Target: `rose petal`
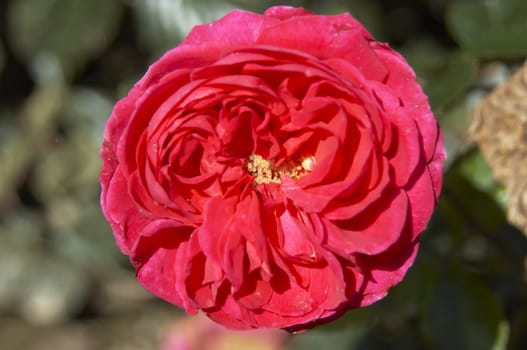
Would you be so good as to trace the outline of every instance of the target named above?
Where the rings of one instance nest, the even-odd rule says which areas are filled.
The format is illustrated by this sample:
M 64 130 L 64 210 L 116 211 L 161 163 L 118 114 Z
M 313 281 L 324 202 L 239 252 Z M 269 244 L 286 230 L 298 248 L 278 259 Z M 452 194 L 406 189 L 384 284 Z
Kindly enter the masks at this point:
M 395 145 L 395 150 L 393 155 L 388 155 L 391 166 L 394 168 L 395 182 L 398 186 L 402 187 L 410 181 L 414 172 L 426 162 L 426 157 L 422 150 L 420 143 L 421 137 L 414 121 L 410 119 L 406 118 L 406 116 L 394 113 L 390 117 L 390 121 L 394 123 L 395 127 L 392 137 L 392 141 Z
M 125 178 L 119 170 L 116 170 L 110 180 L 107 186 L 103 187 L 103 193 L 101 197 L 101 201 L 104 215 L 110 223 L 112 227 L 112 231 L 116 240 L 118 246 L 124 254 L 130 254 L 130 250 L 133 245 L 135 240 L 142 230 L 150 221 L 148 218 L 140 214 L 135 204 L 131 199 L 127 188 L 128 184 Z
M 441 133 L 439 130 L 438 137 L 436 147 L 432 160 L 429 162 L 428 167 L 430 173 L 431 179 L 433 185 L 436 201 L 438 200 L 442 184 L 443 164 L 446 159 L 446 152 L 443 145 L 443 138 Z
M 382 201 L 379 200 L 366 209 L 359 215 L 349 221 L 341 222 L 333 222 L 328 220 L 324 220 L 327 230 L 327 247 L 334 251 L 339 253 L 344 257 L 349 254 L 362 253 L 371 255 L 380 253 L 384 251 L 398 239 L 406 223 L 406 215 L 408 208 L 408 200 L 405 192 L 392 188 L 390 192 L 385 192 L 385 196 Z
M 199 244 L 208 259 L 210 259 L 221 266 L 222 258 L 217 244 L 218 236 L 222 235 L 226 225 L 233 215 L 235 210 L 236 197 L 225 200 L 216 197 L 212 197 L 205 202 L 203 223 L 199 229 L 198 228 L 197 236 L 199 240 Z
M 289 210 L 285 210 L 279 219 L 284 233 L 283 238 L 283 245 L 282 247 L 284 252 L 292 257 L 299 258 L 309 261 L 316 261 L 316 250 L 308 237 L 310 228 L 308 227 L 291 214 Z
M 195 307 L 190 304 L 189 297 L 185 292 L 184 281 L 186 266 L 189 258 L 188 245 L 184 238 L 188 235 L 188 228 L 183 227 L 179 228 L 181 231 L 178 238 L 178 227 L 174 227 L 168 231 L 163 227 L 166 230 L 156 233 L 148 233 L 155 240 L 147 239 L 143 239 L 141 245 L 134 247 L 143 261 L 138 265 L 136 274 L 137 278 L 146 289 L 168 301 L 184 308 L 187 313 L 194 314 L 198 311 Z M 158 244 L 154 241 L 162 242 L 164 243 Z
M 281 20 L 285 20 L 294 17 L 312 15 L 312 13 L 302 8 L 293 7 L 289 6 L 273 6 L 268 9 L 264 12 L 264 16 L 272 17 L 277 18 Z
M 436 146 L 438 130 L 436 121 L 431 111 L 427 98 L 419 84 L 416 83 L 416 77 L 414 72 L 402 56 L 389 48 L 386 44 L 372 44 L 378 56 L 386 65 L 390 67 L 390 73 L 385 83 L 389 87 L 394 91 L 397 91 L 404 105 L 406 113 L 415 120 L 422 136 L 423 148 L 428 160 L 432 160 Z
M 273 292 L 268 282 L 262 280 L 257 275 L 253 277 L 250 274 L 246 279 L 243 285 L 234 295 L 234 297 L 239 304 L 246 308 L 251 309 L 258 309 L 262 307 L 268 303 L 273 293 Z
M 409 202 L 409 207 L 412 218 L 412 231 L 415 237 L 425 229 L 435 207 L 436 203 L 436 195 L 429 172 L 423 169 L 423 173 L 411 186 L 407 191 Z M 427 169 L 424 165 L 423 168 Z
M 385 297 L 388 292 L 389 288 L 401 282 L 407 271 L 412 265 L 417 254 L 418 248 L 418 243 L 414 242 L 406 245 L 406 249 L 396 256 L 393 256 L 389 259 L 379 262 L 374 266 L 370 266 L 371 270 L 371 274 L 365 288 L 362 293 L 363 295 L 359 305 L 363 307 L 367 306 Z
M 330 57 L 341 57 L 353 63 L 369 79 L 381 81 L 386 77 L 388 71 L 383 63 L 377 56 L 369 44 L 371 37 L 360 24 L 348 14 L 344 14 L 336 16 L 310 16 L 292 17 L 274 25 L 267 27 L 260 32 L 256 42 L 260 44 L 292 48 L 305 52 L 322 59 Z

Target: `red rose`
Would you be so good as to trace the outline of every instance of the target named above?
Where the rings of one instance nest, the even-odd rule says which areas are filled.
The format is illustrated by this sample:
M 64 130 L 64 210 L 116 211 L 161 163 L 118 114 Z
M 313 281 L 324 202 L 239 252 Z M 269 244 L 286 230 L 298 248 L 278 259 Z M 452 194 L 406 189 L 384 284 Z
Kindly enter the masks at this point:
M 437 123 L 413 72 L 404 59 L 385 44 L 376 42 L 361 24 L 347 14 L 320 17 L 298 8 L 272 7 L 263 15 L 235 10 L 216 22 L 195 27 L 183 43 L 156 61 L 125 98 L 118 102 L 106 125 L 102 150 L 102 207 L 120 249 L 129 256 L 145 289 L 193 314 L 201 310 L 214 320 L 232 329 L 260 327 L 303 329 L 334 319 L 349 309 L 368 305 L 385 296 L 389 288 L 400 281 L 416 256 L 419 235 L 428 222 L 439 195 L 445 153 Z

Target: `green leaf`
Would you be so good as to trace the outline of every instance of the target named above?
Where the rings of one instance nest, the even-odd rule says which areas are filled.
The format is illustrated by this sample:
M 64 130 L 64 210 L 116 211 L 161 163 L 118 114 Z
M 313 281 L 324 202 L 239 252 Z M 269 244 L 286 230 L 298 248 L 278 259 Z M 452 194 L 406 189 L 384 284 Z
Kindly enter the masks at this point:
M 140 40 L 143 45 L 150 50 L 157 56 L 170 49 L 176 47 L 195 25 L 209 23 L 220 18 L 235 7 L 231 4 L 222 0 L 218 0 L 213 2 L 205 0 L 159 0 L 157 1 L 136 1 L 133 3 L 135 15 L 139 26 L 139 30 Z
M 43 85 L 34 91 L 31 96 L 27 98 L 23 109 L 20 116 L 23 121 L 18 128 L 13 125 L 8 124 L 4 127 L 0 136 L 6 136 L 0 139 L 0 184 L 0 198 L 15 196 L 16 185 L 23 174 L 28 171 L 32 161 L 41 151 L 45 152 L 47 143 L 53 132 L 58 113 L 61 108 L 64 101 L 65 92 L 62 86 L 57 86 Z
M 527 55 L 527 22 L 524 17 L 527 12 L 527 2 L 523 0 L 482 0 L 478 1 L 453 1 L 448 10 L 446 19 L 447 25 L 454 38 L 460 45 L 473 55 L 480 58 L 519 58 Z
M 247 9 L 247 10 L 259 13 L 263 13 L 267 9 L 272 6 L 277 6 L 284 5 L 284 0 L 268 0 L 264 1 L 258 0 L 230 0 L 229 2 L 235 6 L 239 8 Z M 305 6 L 305 1 L 299 0 L 290 0 L 286 2 L 288 6 L 294 6 L 298 7 Z M 318 3 L 312 5 L 318 5 Z M 308 8 L 311 9 L 311 6 Z
M 354 309 L 347 312 L 342 316 L 336 320 L 324 325 L 319 326 L 309 331 L 302 333 L 293 335 L 287 349 L 290 350 L 320 350 L 326 344 L 331 344 L 331 350 L 345 350 L 350 349 L 352 344 L 357 344 L 363 339 L 367 332 L 371 322 L 368 321 L 372 318 L 372 307 L 364 308 Z
M 522 350 L 525 348 L 525 344 L 527 344 L 527 306 L 524 302 L 519 305 L 516 305 L 515 308 L 516 309 L 515 316 L 510 328 L 510 336 L 508 342 L 508 347 L 505 349 L 514 350 Z
M 499 325 L 497 336 L 495 342 L 492 347 L 492 350 L 505 350 L 508 348 L 507 346 L 510 335 L 510 327 L 507 321 L 502 321 Z
M 408 318 L 412 318 L 418 310 L 422 308 L 425 300 L 427 300 L 434 290 L 438 282 L 439 275 L 437 269 L 424 252 L 418 254 L 413 266 L 411 267 L 401 283 L 390 289 L 389 293 L 385 300 L 386 303 L 390 303 L 397 308 L 397 313 L 401 315 L 404 314 Z M 426 232 L 423 234 L 429 238 L 438 234 L 430 232 Z
M 400 50 L 415 71 L 417 77 L 429 99 L 431 106 L 436 113 L 444 109 L 450 104 L 460 97 L 475 82 L 477 75 L 477 61 L 473 58 L 461 52 L 449 52 L 442 47 L 436 44 L 429 38 L 428 40 L 416 40 Z
M 478 189 L 491 195 L 496 203 L 504 210 L 506 209 L 506 194 L 502 185 L 495 180 L 492 174 L 492 171 L 480 152 L 475 151 L 464 157 L 463 161 L 459 166 L 460 173 L 466 178 Z
M 52 55 L 57 57 L 66 76 L 70 76 L 107 46 L 117 33 L 119 27 L 122 6 L 118 0 L 18 0 L 9 2 L 8 15 L 8 23 L 11 40 L 16 51 L 27 63 L 34 64 L 34 60 L 43 55 Z
M 0 77 L 2 73 L 5 65 L 5 61 L 6 59 L 5 55 L 5 51 L 2 44 L 0 42 Z
M 357 328 L 349 327 L 348 329 L 334 330 L 329 331 L 325 330 L 315 329 L 308 332 L 292 336 L 291 341 L 288 345 L 287 350 L 319 350 L 331 344 L 331 350 L 345 350 L 350 349 L 350 344 L 356 344 L 360 338 L 364 327 Z
M 435 349 L 462 350 L 479 350 L 492 349 L 502 341 L 506 334 L 503 330 L 504 317 L 503 311 L 496 297 L 490 289 L 479 279 L 467 274 L 458 275 L 449 270 L 442 281 L 437 287 L 422 316 L 422 331 L 431 347 Z
M 458 96 L 469 88 L 476 78 L 477 62 L 471 57 L 461 54 L 454 54 L 447 59 L 445 63 L 436 70 L 430 72 L 428 79 L 424 88 L 428 95 L 431 104 L 435 109 L 439 109 L 451 102 Z
M 455 215 L 450 218 L 454 223 L 459 222 L 461 218 L 477 226 L 477 229 L 484 230 L 488 233 L 493 232 L 506 223 L 506 218 L 504 212 L 493 199 L 490 195 L 476 188 L 469 180 L 459 173 L 458 168 L 448 172 L 444 179 L 442 199 L 439 204 L 440 210 L 449 208 L 453 209 L 445 211 L 444 214 L 448 212 Z M 445 216 L 448 220 L 449 216 Z
M 469 95 L 465 98 L 459 98 L 447 107 L 436 112 L 440 124 L 443 132 L 444 142 L 448 157 L 445 164 L 445 168 L 447 169 L 458 159 L 458 155 L 466 150 L 466 134 L 470 121 L 471 114 L 473 110 L 473 106 Z M 464 93 L 462 97 L 467 96 Z

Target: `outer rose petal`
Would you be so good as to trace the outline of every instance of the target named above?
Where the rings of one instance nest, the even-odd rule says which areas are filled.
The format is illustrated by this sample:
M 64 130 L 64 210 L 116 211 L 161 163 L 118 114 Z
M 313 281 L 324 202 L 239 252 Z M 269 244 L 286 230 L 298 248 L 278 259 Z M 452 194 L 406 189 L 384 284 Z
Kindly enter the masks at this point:
M 416 238 L 425 228 L 428 220 L 431 216 L 436 203 L 435 199 L 435 195 L 433 184 L 429 173 L 426 170 L 423 175 L 416 180 L 408 190 L 407 193 L 410 203 L 410 212 L 412 220 L 412 226 L 413 238 Z
M 273 45 L 300 50 L 322 59 L 333 57 L 342 57 L 357 66 L 367 78 L 375 80 L 382 81 L 388 72 L 381 60 L 376 56 L 369 44 L 371 37 L 364 29 L 365 28 L 348 14 L 331 17 L 317 16 L 310 16 L 292 17 L 262 31 L 257 40 L 257 44 Z
M 412 244 L 408 244 L 406 250 L 402 251 L 398 256 L 392 257 L 388 260 L 379 262 L 377 265 L 368 265 L 372 269 L 372 273 L 370 277 L 371 281 L 362 292 L 362 298 L 359 304 L 362 307 L 372 304 L 386 296 L 389 288 L 401 282 L 407 271 L 412 265 L 417 254 L 418 248 L 418 243 L 414 243 Z
M 430 161 L 436 153 L 441 160 L 446 159 L 446 154 L 443 148 L 436 148 L 440 132 L 437 126 L 437 122 L 434 117 L 430 108 L 427 97 L 424 93 L 419 85 L 415 83 L 416 80 L 415 73 L 401 55 L 392 50 L 385 44 L 373 44 L 378 57 L 389 67 L 390 73 L 386 85 L 395 91 L 399 91 L 402 100 L 408 113 L 416 122 L 421 132 L 424 150 L 428 161 Z
M 150 258 L 147 264 L 142 265 L 137 272 L 137 278 L 146 289 L 166 300 L 177 305 L 184 305 L 184 300 L 189 297 L 181 297 L 180 295 L 183 284 L 175 279 L 183 274 L 184 269 L 180 268 L 176 270 L 175 267 L 182 266 L 177 264 L 183 259 L 178 259 L 178 255 L 184 254 L 186 243 L 177 250 L 168 250 L 160 247 Z M 198 311 L 190 306 L 185 308 L 187 312 L 195 313 Z
M 107 219 L 112 226 L 112 230 L 118 246 L 124 254 L 131 254 L 130 250 L 142 229 L 151 222 L 147 217 L 140 215 L 135 215 L 137 209 L 129 196 L 127 181 L 119 169 L 113 169 L 113 174 L 111 170 L 113 162 L 108 161 L 103 164 L 103 170 L 101 173 L 102 188 L 101 199 L 101 205 L 104 213 Z M 103 151 L 103 157 L 108 154 Z
M 137 272 L 137 278 L 146 289 L 192 314 L 201 310 L 216 321 L 234 330 L 261 327 L 299 331 L 335 319 L 351 308 L 368 305 L 385 296 L 389 288 L 400 281 L 416 257 L 420 232 L 425 228 L 438 198 L 445 155 L 442 137 L 423 92 L 407 62 L 385 44 L 379 43 L 351 15 L 319 16 L 300 8 L 272 7 L 263 15 L 235 10 L 213 23 L 195 27 L 184 41 L 153 64 L 125 98 L 117 103 L 106 125 L 102 150 L 101 205 L 120 249 L 128 255 Z
M 431 176 L 431 180 L 433 185 L 435 197 L 437 201 L 439 196 L 442 184 L 443 164 L 446 158 L 446 152 L 443 143 L 443 138 L 441 133 L 439 130 L 438 134 L 438 138 L 436 142 L 436 146 L 434 154 L 432 160 L 429 162 L 428 167 Z
M 187 37 L 176 50 L 184 49 L 187 50 L 191 48 L 194 50 L 193 54 L 199 53 L 205 57 L 209 57 L 213 59 L 219 58 L 227 52 L 233 51 L 237 49 L 253 45 L 263 28 L 278 22 L 277 20 L 252 13 L 244 11 L 234 10 L 219 20 L 210 24 L 200 25 L 193 28 Z
M 377 202 L 364 210 L 365 211 L 353 219 L 351 224 L 346 222 L 342 223 L 334 223 L 327 221 L 328 236 L 327 241 L 328 247 L 336 252 L 344 252 L 343 256 L 359 253 L 371 255 L 382 253 L 395 243 L 401 235 L 406 224 L 407 219 L 405 215 L 400 215 L 407 212 L 408 200 L 405 193 L 401 191 L 400 193 L 386 192 L 385 195 L 391 198 L 388 202 Z M 368 226 L 368 231 L 365 233 L 361 226 Z

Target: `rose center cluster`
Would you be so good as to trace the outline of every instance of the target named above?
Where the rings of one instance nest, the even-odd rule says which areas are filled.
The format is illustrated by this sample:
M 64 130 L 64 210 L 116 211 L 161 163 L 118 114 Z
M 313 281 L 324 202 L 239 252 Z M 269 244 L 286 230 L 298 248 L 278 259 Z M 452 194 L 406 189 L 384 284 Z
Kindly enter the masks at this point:
M 325 161 L 325 173 L 329 170 L 334 178 L 343 177 L 354 157 L 352 152 L 361 136 L 357 129 L 364 111 L 351 89 L 347 89 L 340 78 L 323 63 L 300 53 L 273 49 L 266 47 L 240 51 L 228 55 L 212 65 L 178 74 L 165 82 L 166 89 L 175 92 L 165 98 L 146 127 L 139 140 L 132 140 L 129 145 L 137 148 L 136 154 L 146 154 L 148 161 L 136 171 L 145 173 L 140 176 L 147 191 L 137 194 L 138 198 L 147 193 L 154 196 L 154 205 L 168 207 L 179 202 L 176 197 L 181 197 L 187 207 L 192 206 L 198 223 L 203 212 L 203 198 L 234 193 L 240 194 L 249 184 L 255 189 L 260 185 L 281 184 L 284 176 L 296 181 L 313 172 L 319 160 Z M 350 153 L 345 159 L 332 154 L 345 145 Z M 376 152 L 374 143 L 370 143 L 372 147 L 367 153 Z M 356 125 L 351 125 L 354 115 L 357 114 Z M 149 204 L 147 199 L 140 203 Z

